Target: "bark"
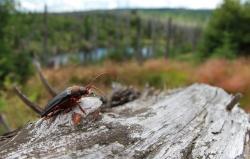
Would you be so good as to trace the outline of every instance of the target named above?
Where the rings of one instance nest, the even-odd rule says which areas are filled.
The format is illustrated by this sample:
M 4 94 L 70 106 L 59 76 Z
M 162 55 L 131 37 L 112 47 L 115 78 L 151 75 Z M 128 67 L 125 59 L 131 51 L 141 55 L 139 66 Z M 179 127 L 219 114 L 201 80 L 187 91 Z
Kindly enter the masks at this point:
M 22 129 L 12 138 L 0 141 L 0 156 L 4 158 L 13 158 L 17 157 L 28 158 L 112 158 L 176 158 L 180 159 L 199 158 L 218 158 L 222 159 L 249 158 L 250 153 L 249 132 L 250 129 L 249 116 L 236 104 L 231 111 L 226 110 L 226 106 L 231 102 L 233 96 L 218 88 L 202 84 L 195 84 L 189 87 L 166 92 L 144 91 L 138 99 L 119 106 L 110 108 L 109 112 L 102 113 L 97 120 L 92 120 L 92 114 L 83 119 L 79 125 L 73 126 L 71 118 L 73 111 L 80 111 L 75 109 L 68 113 L 58 115 L 54 121 L 41 119 L 27 125 Z M 92 98 L 92 106 L 90 110 L 87 114 L 91 114 L 100 104 L 97 99 Z M 82 99 L 81 105 L 86 106 L 86 99 Z

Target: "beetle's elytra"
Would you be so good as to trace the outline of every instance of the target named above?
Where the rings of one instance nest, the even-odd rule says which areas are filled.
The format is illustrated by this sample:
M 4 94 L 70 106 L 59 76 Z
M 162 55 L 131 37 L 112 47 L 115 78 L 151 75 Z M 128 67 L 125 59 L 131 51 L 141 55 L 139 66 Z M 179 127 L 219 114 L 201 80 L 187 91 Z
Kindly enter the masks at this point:
M 87 88 L 80 86 L 74 86 L 66 89 L 62 92 L 60 93 L 50 100 L 45 108 L 42 113 L 41 116 L 42 117 L 49 115 L 51 113 L 52 116 L 55 112 L 61 111 L 63 110 L 72 108 L 74 106 L 78 105 L 78 103 L 79 99 L 83 96 L 89 95 L 90 93 L 89 89 L 91 88 Z

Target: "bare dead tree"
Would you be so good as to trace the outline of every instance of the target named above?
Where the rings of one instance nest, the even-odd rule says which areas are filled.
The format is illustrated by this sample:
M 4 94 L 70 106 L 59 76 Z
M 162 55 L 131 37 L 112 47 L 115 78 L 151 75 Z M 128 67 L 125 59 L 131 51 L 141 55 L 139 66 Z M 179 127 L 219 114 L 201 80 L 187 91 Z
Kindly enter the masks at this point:
M 131 22 L 130 17 L 128 14 L 126 17 L 126 25 L 125 23 L 126 27 L 126 31 L 124 32 L 126 32 L 126 36 L 125 37 L 127 38 L 126 43 L 126 47 L 129 48 L 130 48 L 130 35 L 131 23 L 130 25 Z
M 141 36 L 142 32 L 141 25 L 141 19 L 136 13 L 136 58 L 139 64 L 142 64 L 143 60 L 142 54 L 141 51 Z
M 152 45 L 152 49 L 151 53 L 152 55 L 150 56 L 154 56 L 155 52 L 156 44 L 156 24 L 155 26 L 156 21 L 155 20 L 151 20 L 150 23 L 150 28 L 151 34 L 150 35 L 152 40 L 152 44 L 150 45 Z
M 115 16 L 115 43 L 114 41 L 115 45 L 115 49 L 118 50 L 120 46 L 121 41 L 120 37 L 121 39 L 121 34 L 120 36 L 121 32 L 120 27 L 120 19 L 121 17 L 118 12 L 117 12 Z
M 46 62 L 46 61 L 48 54 L 48 18 L 47 20 L 48 16 L 47 5 L 44 6 L 43 22 L 43 29 L 44 27 L 43 34 L 43 54 L 42 59 L 45 64 Z
M 197 44 L 201 36 L 202 30 L 202 28 L 197 26 L 196 25 L 193 29 L 193 33 L 192 31 L 193 35 L 191 41 L 193 50 L 196 49 Z
M 173 19 L 169 18 L 166 25 L 165 26 L 166 38 L 165 36 L 166 40 L 166 44 L 165 53 L 165 58 L 167 59 L 169 55 L 170 51 L 170 43 L 172 35 L 172 20 Z
M 95 15 L 93 15 L 93 34 L 91 38 L 92 38 L 93 52 L 91 56 L 90 55 L 91 59 L 92 60 L 93 60 L 95 55 L 97 54 L 97 43 L 98 29 L 97 16 Z

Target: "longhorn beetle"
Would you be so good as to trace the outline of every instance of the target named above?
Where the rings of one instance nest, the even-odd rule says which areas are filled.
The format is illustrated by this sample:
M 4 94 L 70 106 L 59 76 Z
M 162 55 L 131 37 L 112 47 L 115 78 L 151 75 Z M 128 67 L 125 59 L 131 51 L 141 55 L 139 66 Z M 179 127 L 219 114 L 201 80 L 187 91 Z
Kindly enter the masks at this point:
M 85 87 L 81 86 L 71 86 L 73 87 L 69 87 L 62 92 L 60 93 L 50 100 L 45 108 L 41 113 L 41 117 L 50 117 L 57 114 L 62 111 L 72 109 L 72 107 L 77 106 L 79 107 L 81 111 L 85 114 L 85 112 L 79 104 L 79 99 L 84 96 L 88 96 L 91 95 L 91 91 L 89 90 L 92 88 L 96 88 L 93 86 L 89 86 Z
M 74 86 L 66 88 L 65 90 L 58 94 L 56 92 L 48 83 L 41 72 L 40 67 L 38 63 L 36 63 L 36 68 L 39 74 L 39 76 L 42 82 L 53 97 L 48 103 L 44 109 L 42 109 L 37 105 L 29 100 L 17 87 L 14 87 L 16 94 L 20 97 L 23 102 L 37 113 L 42 117 L 44 117 L 49 118 L 58 114 L 63 111 L 67 111 L 72 109 L 73 107 L 78 106 L 83 113 L 85 113 L 85 112 L 79 104 L 80 97 L 89 96 L 92 94 L 91 89 L 95 89 L 100 91 L 99 89 L 92 85 L 92 82 L 101 76 L 108 73 L 104 73 L 100 74 L 96 77 L 86 86 L 85 87 L 81 86 Z

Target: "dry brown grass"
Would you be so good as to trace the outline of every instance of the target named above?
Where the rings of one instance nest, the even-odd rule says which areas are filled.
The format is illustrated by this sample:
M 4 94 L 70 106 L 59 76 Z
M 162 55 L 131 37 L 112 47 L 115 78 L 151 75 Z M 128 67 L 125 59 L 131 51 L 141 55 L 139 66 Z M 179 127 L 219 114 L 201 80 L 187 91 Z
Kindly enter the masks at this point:
M 250 99 L 245 99 L 250 97 L 250 60 L 242 58 L 232 61 L 221 59 L 211 59 L 200 65 L 192 65 L 188 63 L 173 61 L 168 61 L 161 59 L 146 61 L 143 65 L 139 65 L 134 61 L 119 63 L 108 61 L 101 65 L 97 66 L 76 66 L 66 67 L 56 70 L 52 70 L 48 69 L 44 71 L 50 82 L 58 88 L 62 89 L 73 84 L 85 84 L 98 74 L 105 72 L 111 73 L 106 77 L 97 80 L 97 85 L 103 89 L 109 87 L 110 82 L 115 80 L 122 83 L 136 85 L 139 87 L 143 87 L 147 82 L 159 88 L 163 87 L 172 88 L 178 86 L 182 86 L 197 82 L 205 83 L 220 87 L 231 93 L 240 92 L 245 95 L 244 100 L 245 108 L 250 111 Z
M 201 82 L 206 83 L 223 88 L 230 93 L 241 92 L 244 96 L 241 102 L 243 108 L 250 112 L 250 63 L 249 59 L 239 59 L 232 61 L 213 59 L 199 65 L 192 65 L 192 64 L 175 61 L 157 60 L 148 60 L 143 65 L 139 65 L 134 61 L 120 63 L 116 63 L 109 61 L 106 62 L 101 65 L 91 66 L 73 66 L 63 67 L 59 69 L 48 69 L 42 70 L 52 85 L 60 91 L 71 85 L 86 85 L 92 78 L 101 73 L 108 72 L 109 74 L 95 81 L 95 85 L 100 88 L 105 92 L 110 88 L 110 82 L 115 81 L 130 85 L 134 85 L 140 88 L 144 87 L 147 83 L 161 89 L 164 88 L 175 88 L 181 86 L 185 86 L 197 82 Z M 36 118 L 36 115 L 27 108 L 24 105 L 12 92 L 7 92 L 4 98 L 6 105 L 1 111 L 7 116 L 9 122 L 13 128 L 15 128 L 22 125 L 28 121 Z M 51 98 L 41 84 L 38 77 L 34 76 L 22 88 L 25 93 L 33 100 L 43 106 Z
M 220 87 L 231 93 L 239 92 L 243 93 L 244 97 L 241 101 L 242 106 L 246 111 L 250 112 L 250 60 L 248 59 L 241 58 L 233 61 L 229 61 L 216 59 L 214 60 L 210 60 L 203 64 L 199 66 L 200 67 L 196 70 L 194 69 L 196 75 L 196 79 L 192 82 L 197 82 L 195 81 L 207 83 L 212 85 Z
M 210 60 L 205 63 L 198 68 L 196 76 L 197 80 L 197 81 L 211 84 L 217 86 L 221 87 L 230 92 L 246 92 L 249 90 L 250 84 L 250 62 L 249 62 L 245 59 L 239 59 L 234 61 L 230 61 L 220 60 L 216 59 L 218 60 Z

